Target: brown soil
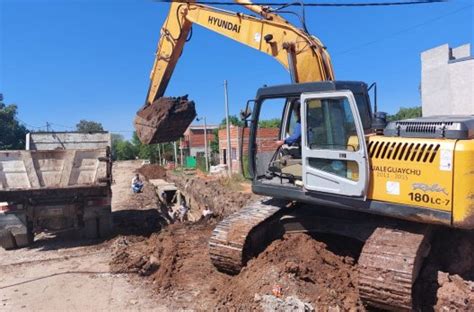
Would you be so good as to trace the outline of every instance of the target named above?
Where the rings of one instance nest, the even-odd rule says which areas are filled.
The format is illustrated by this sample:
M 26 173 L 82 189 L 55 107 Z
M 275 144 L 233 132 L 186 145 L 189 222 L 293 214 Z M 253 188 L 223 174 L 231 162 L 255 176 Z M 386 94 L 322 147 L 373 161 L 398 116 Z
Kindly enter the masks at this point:
M 292 296 L 311 303 L 313 307 L 332 307 L 336 309 L 345 310 L 356 308 L 363 310 L 356 285 L 357 275 L 353 258 L 340 256 L 328 250 L 326 244 L 316 240 L 305 234 L 293 234 L 284 236 L 282 240 L 275 241 L 261 254 L 256 258 L 250 261 L 240 274 L 232 279 L 231 283 L 219 292 L 222 306 L 248 310 L 259 307 L 259 301 L 254 298 L 266 294 L 271 294 L 283 297 Z
M 247 310 L 260 307 L 260 302 L 254 298 L 264 295 L 274 294 L 274 289 L 281 287 L 281 297 L 293 296 L 310 303 L 315 307 L 338 307 L 343 310 L 356 307 L 363 309 L 356 286 L 356 272 L 352 264 L 354 260 L 347 257 L 339 256 L 327 250 L 325 244 L 317 241 L 304 234 L 292 234 L 272 243 L 259 257 L 249 262 L 246 268 L 239 275 L 232 277 L 217 271 L 209 261 L 207 241 L 215 224 L 197 223 L 172 225 L 159 234 L 154 234 L 147 240 L 131 245 L 116 253 L 111 265 L 116 272 L 137 272 L 142 275 L 149 275 L 156 287 L 159 294 L 171 308 L 182 309 L 190 308 L 199 309 L 207 309 L 212 306 L 227 309 Z M 183 299 L 170 301 L 170 297 Z
M 151 104 L 143 107 L 137 112 L 134 123 L 137 135 L 142 143 L 147 144 L 170 142 L 178 140 L 192 121 L 193 121 L 196 115 L 195 106 L 194 102 L 187 100 L 187 96 L 175 98 L 169 97 L 163 97 L 158 99 Z
M 467 281 L 458 275 L 449 275 L 448 273 L 440 272 L 438 274 L 438 283 L 440 287 L 437 292 L 437 302 L 435 308 L 436 311 L 474 311 L 474 281 Z
M 151 164 L 147 164 L 140 167 L 137 171 L 137 172 L 145 177 L 148 182 L 151 179 L 162 179 L 166 178 L 166 169 L 160 166 L 161 165 Z

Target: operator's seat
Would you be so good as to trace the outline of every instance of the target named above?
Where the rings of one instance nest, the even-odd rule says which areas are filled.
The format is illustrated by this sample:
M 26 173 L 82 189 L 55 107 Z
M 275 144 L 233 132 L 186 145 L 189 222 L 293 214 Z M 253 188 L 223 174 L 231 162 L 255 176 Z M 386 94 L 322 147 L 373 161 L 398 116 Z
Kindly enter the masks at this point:
M 281 170 L 282 174 L 289 175 L 293 176 L 296 180 L 302 180 L 302 159 L 288 159 L 287 162 L 286 166 L 282 167 Z

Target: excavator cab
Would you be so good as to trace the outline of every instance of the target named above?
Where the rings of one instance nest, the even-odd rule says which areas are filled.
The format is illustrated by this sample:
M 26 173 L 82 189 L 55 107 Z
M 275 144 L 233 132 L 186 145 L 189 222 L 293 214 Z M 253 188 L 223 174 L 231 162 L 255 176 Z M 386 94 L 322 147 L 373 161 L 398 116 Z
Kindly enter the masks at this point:
M 318 82 L 261 88 L 258 92 L 252 117 L 249 145 L 249 170 L 258 189 L 264 189 L 269 191 L 268 195 L 274 196 L 278 186 L 286 188 L 290 185 L 301 190 L 337 194 L 364 198 L 368 187 L 369 168 L 365 135 L 372 132 L 372 114 L 366 83 L 354 82 Z M 268 130 L 259 127 L 259 121 L 268 113 L 263 111 L 264 105 L 267 110 L 275 109 L 266 103 L 284 103 L 281 115 L 280 129 L 275 141 L 284 139 L 291 136 L 297 122 L 301 128 L 301 137 L 297 146 L 274 146 L 273 150 L 268 149 L 269 143 L 262 145 L 263 137 Z M 299 99 L 299 113 L 295 108 L 295 99 Z M 280 192 L 280 196 L 286 197 L 284 192 Z M 286 151 L 290 147 L 294 152 Z

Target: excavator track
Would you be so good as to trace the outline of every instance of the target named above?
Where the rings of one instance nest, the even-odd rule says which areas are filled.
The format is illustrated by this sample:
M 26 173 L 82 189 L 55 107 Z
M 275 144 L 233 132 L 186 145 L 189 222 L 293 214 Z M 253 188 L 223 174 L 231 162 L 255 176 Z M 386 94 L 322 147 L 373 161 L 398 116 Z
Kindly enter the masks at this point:
M 212 263 L 220 271 L 230 274 L 238 274 L 247 261 L 260 252 L 272 241 L 282 236 L 286 232 L 328 232 L 356 238 L 365 242 L 358 261 L 359 273 L 359 291 L 362 299 L 367 305 L 386 310 L 393 310 L 397 311 L 413 309 L 413 288 L 424 259 L 428 255 L 430 248 L 429 240 L 431 235 L 431 230 L 430 226 L 379 220 L 360 220 L 360 225 L 356 222 L 348 228 L 346 223 L 338 222 L 338 218 L 304 214 L 305 210 L 291 209 L 282 209 L 287 207 L 285 202 L 272 200 L 263 200 L 251 204 L 226 218 L 217 225 L 213 232 L 209 242 L 209 250 Z
M 283 228 L 279 225 L 277 215 L 280 210 L 285 207 L 285 202 L 267 199 L 255 202 L 222 220 L 216 227 L 212 233 L 209 243 L 209 249 L 211 261 L 218 270 L 230 274 L 237 274 L 249 259 L 260 252 L 273 240 L 283 235 Z
M 430 247 L 429 243 L 430 229 L 427 225 L 409 230 L 378 227 L 373 233 L 366 242 L 363 248 L 358 262 L 359 266 L 359 291 L 362 298 L 368 305 L 378 308 L 389 310 L 412 310 L 412 292 L 414 283 L 420 270 L 424 258 L 429 253 Z

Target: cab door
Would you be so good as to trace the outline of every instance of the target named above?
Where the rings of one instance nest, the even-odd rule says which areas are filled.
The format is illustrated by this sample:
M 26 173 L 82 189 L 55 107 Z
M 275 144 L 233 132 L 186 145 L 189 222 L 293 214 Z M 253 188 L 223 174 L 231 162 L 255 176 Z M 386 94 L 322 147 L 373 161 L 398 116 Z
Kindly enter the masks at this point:
M 302 93 L 301 98 L 302 152 L 303 164 L 303 182 L 306 190 L 356 197 L 366 197 L 369 181 L 369 169 L 367 151 L 363 127 L 354 96 L 350 90 L 319 93 Z

